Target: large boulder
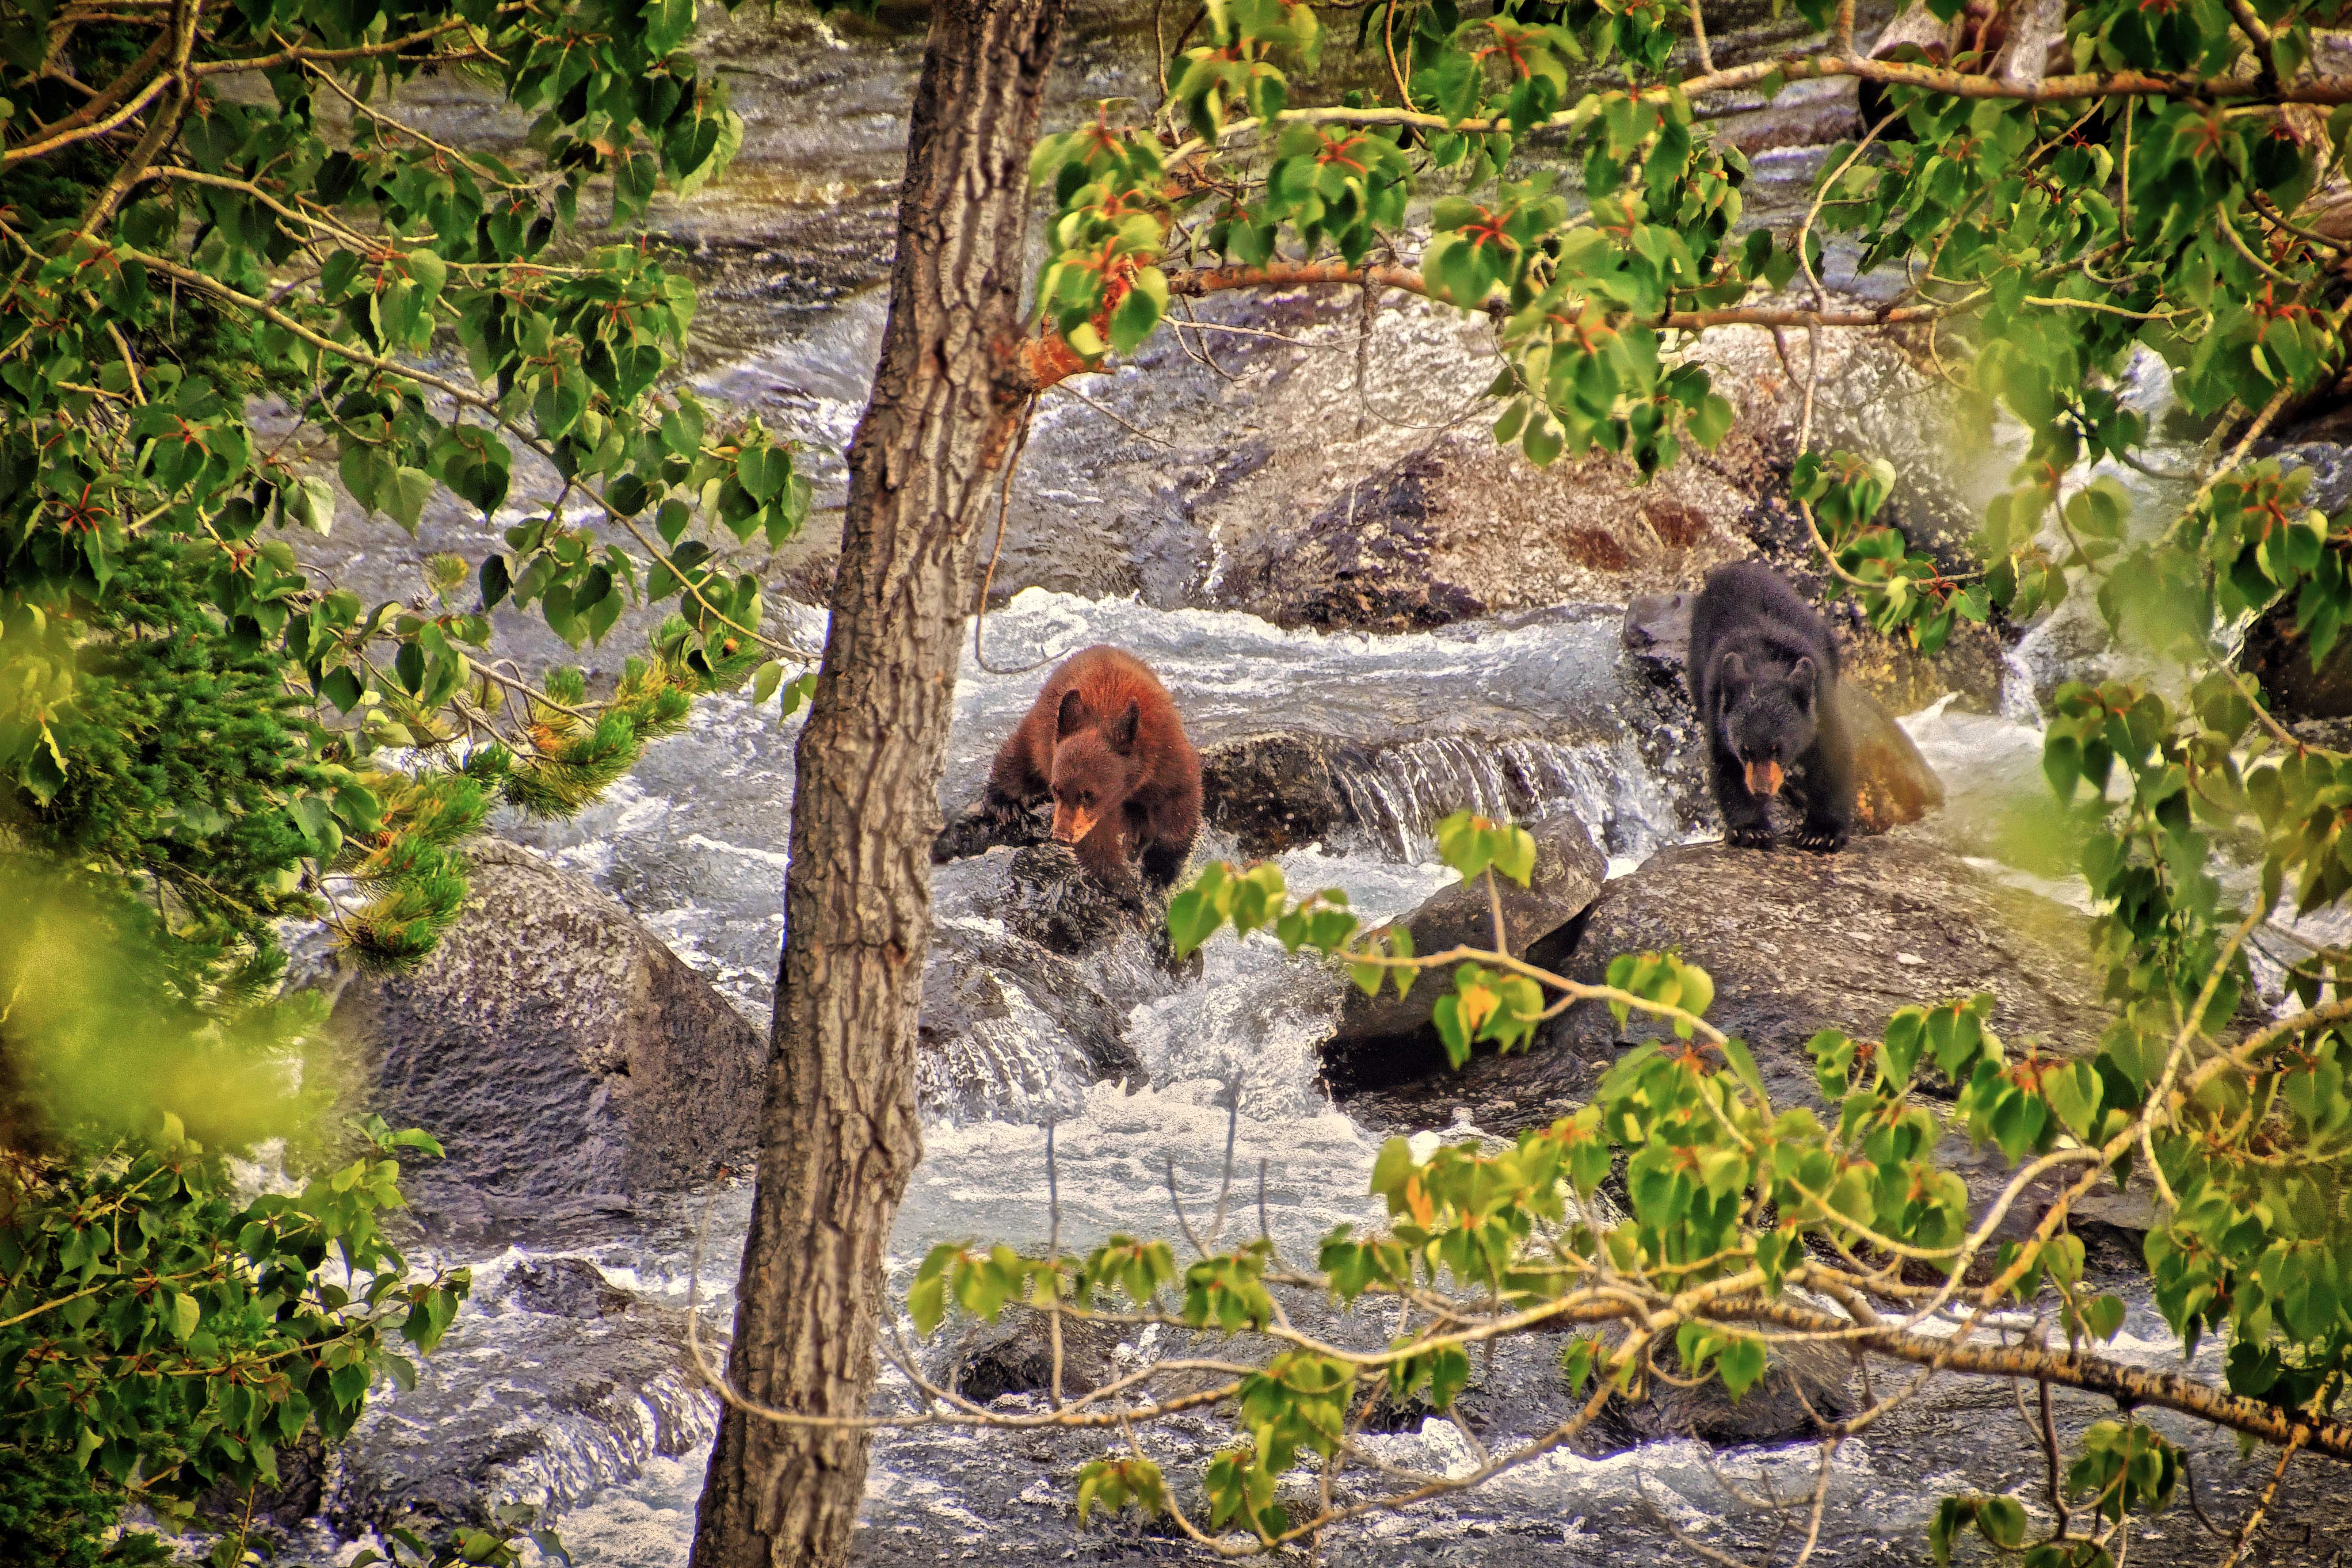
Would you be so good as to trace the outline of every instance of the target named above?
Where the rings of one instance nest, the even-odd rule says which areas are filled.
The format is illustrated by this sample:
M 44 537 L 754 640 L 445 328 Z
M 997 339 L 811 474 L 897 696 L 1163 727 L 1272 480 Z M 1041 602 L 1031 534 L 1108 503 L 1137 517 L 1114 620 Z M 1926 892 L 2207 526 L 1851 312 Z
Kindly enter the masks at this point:
M 466 910 L 430 958 L 414 973 L 354 976 L 340 994 L 333 1025 L 357 1049 L 367 1076 L 366 1104 L 393 1122 L 424 1126 L 442 1142 L 448 1159 L 420 1165 L 412 1183 L 420 1206 L 463 1224 L 509 1217 L 559 1218 L 568 1212 L 625 1205 L 636 1194 L 692 1185 L 756 1144 L 766 1053 L 761 1033 L 616 900 L 574 875 L 518 847 L 489 839 L 470 847 L 474 870 Z
M 1901 825 L 1916 822 L 1943 805 L 1947 795 L 1942 782 L 1893 714 L 1868 689 L 1842 679 L 1836 691 L 1855 751 L 1856 795 L 1854 822 L 1857 832 L 1879 835 Z
M 1735 1402 L 1719 1378 L 1710 1377 L 1691 1386 L 1664 1378 L 1650 1380 L 1634 1396 L 1612 1399 L 1605 1418 L 1640 1442 L 1687 1436 L 1717 1447 L 1819 1436 L 1822 1421 L 1832 1421 L 1856 1408 L 1853 1392 L 1859 1363 L 1850 1352 L 1832 1345 L 1798 1342 L 1773 1345 L 1764 1377 Z M 1669 1373 L 1683 1374 L 1670 1348 L 1659 1357 Z
M 1317 736 L 1278 732 L 1235 738 L 1202 749 L 1203 812 L 1209 825 L 1233 834 L 1241 855 L 1255 858 L 1269 857 L 1321 841 L 1349 819 L 1349 810 L 1333 770 L 1334 750 L 1330 743 Z
M 1315 427 L 1313 447 L 1232 479 L 1230 494 L 1199 506 L 1216 529 L 1223 560 L 1208 588 L 1214 603 L 1254 612 L 1281 625 L 1399 631 L 1548 605 L 1688 587 L 1712 566 L 1762 552 L 1786 568 L 1810 552 L 1809 531 L 1786 497 L 1804 391 L 1804 352 L 1785 361 L 1770 332 L 1746 328 L 1712 331 L 1693 352 L 1736 411 L 1728 434 L 1711 449 L 1693 449 L 1650 480 L 1608 452 L 1538 468 L 1513 447 L 1498 445 L 1462 400 L 1491 360 L 1477 322 L 1444 332 L 1407 332 L 1401 322 L 1374 353 L 1387 378 L 1410 393 L 1393 416 L 1444 425 L 1435 435 L 1376 420 L 1370 439 L 1336 437 L 1328 416 Z M 1900 477 L 1886 514 L 1942 564 L 1960 563 L 1980 498 L 1999 487 L 1945 450 L 1953 426 L 1948 392 L 1892 342 L 1824 339 L 1815 399 L 1814 447 L 1844 446 L 1894 458 Z M 1307 381 L 1349 374 L 1344 355 L 1306 355 L 1296 374 Z
M 1669 848 L 1601 890 L 1560 973 L 1598 984 L 1616 954 L 1673 948 L 1708 972 L 1716 985 L 1708 1022 L 1748 1044 L 1776 1106 L 1822 1103 L 1806 1042 L 1825 1027 L 1874 1039 L 1894 1010 L 1989 992 L 1996 998 L 1990 1023 L 2012 1050 L 2032 1043 L 2055 1054 L 2088 1056 L 2111 1016 L 2081 913 L 1990 877 L 1916 828 L 1906 827 L 1826 857 L 1785 847 L 1759 851 L 1706 843 Z M 1539 1031 L 1527 1052 L 1475 1058 L 1458 1075 L 1437 1070 L 1353 1098 L 1349 1111 L 1376 1129 L 1444 1129 L 1465 1118 L 1485 1132 L 1507 1135 L 1570 1112 L 1589 1099 L 1601 1076 L 1624 1052 L 1666 1028 L 1638 1012 L 1621 1027 L 1602 1003 L 1580 1002 Z M 2108 1276 L 2138 1272 L 2137 1239 L 2152 1219 L 2145 1193 L 2101 1191 L 2077 1211 L 2075 1228 L 2095 1245 L 2095 1264 Z M 2013 1174 L 1996 1145 L 1973 1146 L 1956 1133 L 1939 1152 L 1982 1205 Z M 2045 1174 L 2006 1212 L 1996 1238 L 2017 1239 L 2038 1224 L 2065 1180 Z
M 1494 905 L 1500 901 L 1504 951 L 1538 965 L 1558 963 L 1573 949 L 1580 923 L 1601 888 L 1607 864 L 1581 821 L 1565 812 L 1539 821 L 1530 829 L 1537 841 L 1536 866 L 1526 889 L 1498 877 L 1491 898 L 1486 878 L 1454 884 L 1431 897 L 1400 922 L 1410 932 L 1415 952 L 1427 954 L 1462 944 L 1491 949 L 1496 945 Z M 1430 1013 L 1446 981 L 1427 973 L 1403 997 L 1385 986 L 1376 999 L 1351 986 L 1335 1034 L 1324 1047 L 1325 1078 L 1334 1089 L 1343 1094 L 1425 1075 L 1431 1063 L 1444 1060 Z
M 2034 1040 L 2070 1053 L 2092 1049 L 2109 1016 L 2089 953 L 2085 919 L 2072 910 L 1994 879 L 1914 827 L 1855 842 L 1835 856 L 1703 844 L 1670 847 L 1601 889 L 1563 973 L 1582 983 L 1601 983 L 1612 956 L 1673 948 L 1710 973 L 1716 987 L 1708 1021 L 1746 1041 L 1777 1104 L 1814 1103 L 1819 1097 L 1805 1042 L 1827 1026 L 1874 1038 L 1897 1007 L 1990 992 L 1996 997 L 1991 1025 L 2012 1046 Z M 1501 1133 L 1547 1122 L 1581 1100 L 1621 1052 L 1662 1030 L 1638 1013 L 1621 1028 L 1602 1004 L 1580 1002 L 1542 1030 L 1528 1052 L 1475 1059 L 1461 1074 L 1423 1073 L 1422 1082 L 1358 1098 L 1350 1110 L 1379 1126 L 1445 1128 L 1463 1106 L 1484 1131 Z
M 2293 600 L 2284 601 L 2259 618 L 2248 629 L 2242 656 L 2242 666 L 2256 678 L 2279 715 L 2290 721 L 2335 720 L 2352 717 L 2352 638 L 2341 638 L 2315 666 L 2310 639 L 2297 626 Z

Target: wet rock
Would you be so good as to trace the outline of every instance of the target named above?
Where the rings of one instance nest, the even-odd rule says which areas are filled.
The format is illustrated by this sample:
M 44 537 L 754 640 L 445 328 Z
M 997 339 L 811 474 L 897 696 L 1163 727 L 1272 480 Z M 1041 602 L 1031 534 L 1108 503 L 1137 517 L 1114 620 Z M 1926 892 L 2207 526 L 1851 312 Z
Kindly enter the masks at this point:
M 1957 619 L 1944 646 L 1932 656 L 1921 654 L 1906 640 L 1886 636 L 1869 626 L 1857 603 L 1843 599 L 1823 606 L 1839 641 L 1842 676 L 1895 712 L 1911 713 L 1949 694 L 1957 694 L 1956 704 L 1966 712 L 2000 713 L 2008 673 L 2007 651 L 1999 633 L 1985 626 Z
M 1900 825 L 1916 822 L 1944 804 L 1946 788 L 1906 732 L 1879 700 L 1864 688 L 1842 679 L 1836 690 L 1854 747 L 1856 768 L 1855 829 L 1864 834 L 1883 834 Z
M 248 1522 L 256 1541 L 273 1540 L 283 1550 L 291 1536 L 318 1514 L 324 1496 L 331 1465 L 324 1440 L 315 1426 L 310 1426 L 292 1442 L 275 1449 L 275 1461 L 279 1479 L 277 1485 L 257 1484 L 250 1494 L 225 1484 L 210 1489 L 195 1504 L 200 1518 L 234 1523 Z
M 1568 973 L 1574 979 L 1599 981 L 1615 953 L 1676 947 L 1717 981 L 1710 1022 L 1748 1042 L 1775 1100 L 1796 1104 L 1818 1098 L 1804 1042 L 1823 1026 L 1874 1037 L 1895 1008 L 1990 991 L 1997 997 L 1991 1025 L 2013 1047 L 2034 1041 L 2072 1053 L 2090 1050 L 2107 1019 L 2100 976 L 2089 959 L 2086 921 L 2070 909 L 1994 880 L 1913 828 L 1853 845 L 1834 857 L 1698 844 L 1670 848 L 1602 890 Z M 1603 1006 L 1591 1003 L 1572 1008 L 1552 1027 L 1552 1047 L 1607 1057 L 1655 1031 L 1636 1016 L 1621 1031 Z
M 1238 602 L 1285 626 L 1348 626 L 1378 631 L 1419 630 L 1483 615 L 1488 606 L 1477 595 L 1432 570 L 1439 529 L 1432 489 L 1445 471 L 1443 460 L 1424 450 L 1347 491 L 1344 496 L 1307 519 L 1302 531 L 1225 576 L 1226 591 Z
M 2331 391 L 2314 416 L 2296 425 L 2279 440 L 2258 443 L 2253 455 L 2277 458 L 2284 470 L 2306 470 L 2310 479 L 2303 503 L 2332 516 L 2352 504 L 2352 402 Z
M 1864 685 L 1851 678 L 1842 678 L 1837 690 L 1856 749 L 1857 793 L 1854 827 L 1861 834 L 1878 834 L 1917 820 L 1945 802 L 1944 784 L 1884 702 Z M 1622 637 L 1632 657 L 1662 680 L 1685 675 L 1692 594 L 1680 592 L 1637 595 L 1628 603 Z
M 686 1315 L 608 1283 L 585 1258 L 536 1258 L 521 1264 L 461 1312 L 434 1355 L 419 1359 L 416 1388 L 374 1398 L 343 1446 L 322 1509 L 327 1524 L 346 1539 L 407 1520 L 440 1524 L 479 1521 L 501 1497 L 517 1497 L 559 1510 L 638 1474 L 651 1457 L 681 1455 L 709 1437 L 716 1426 L 716 1403 L 693 1370 L 685 1346 Z M 705 1329 L 702 1345 L 715 1365 L 724 1363 L 724 1340 Z
M 1008 1394 L 1050 1394 L 1054 1360 L 1050 1326 L 1044 1314 L 1018 1306 L 1006 1309 L 994 1323 L 975 1319 L 927 1374 L 943 1384 L 951 1380 L 960 1394 L 984 1405 Z M 1122 1336 L 1116 1326 L 1066 1318 L 1062 1326 L 1062 1393 L 1065 1398 L 1087 1394 L 1120 1374 L 1117 1355 Z
M 1804 523 L 1786 500 L 1806 371 L 1801 347 L 1785 363 L 1769 332 L 1731 328 L 1707 334 L 1695 352 L 1736 410 L 1731 430 L 1714 449 L 1694 449 L 1647 483 L 1625 462 L 1603 453 L 1539 469 L 1470 422 L 1399 446 L 1393 434 L 1336 439 L 1326 425 L 1313 450 L 1270 459 L 1266 474 L 1236 479 L 1217 524 L 1226 560 L 1209 588 L 1211 602 L 1259 614 L 1282 625 L 1398 631 L 1545 605 L 1688 589 L 1712 566 L 1762 552 L 1780 565 L 1801 565 L 1811 550 Z M 1977 514 L 1974 493 L 1947 481 L 1948 395 L 1895 343 L 1839 341 L 1822 345 L 1813 445 L 1845 446 L 1894 459 L 1900 477 L 1888 518 L 1910 528 L 1919 547 L 1958 564 Z M 1411 386 L 1416 410 L 1444 388 L 1460 416 L 1458 391 L 1482 378 L 1485 350 L 1474 332 L 1448 342 L 1410 308 L 1373 352 L 1390 355 L 1385 374 Z M 1292 383 L 1346 374 L 1338 355 L 1312 355 L 1292 370 Z
M 1259 614 L 1279 625 L 1399 632 L 1571 600 L 1619 600 L 1630 590 L 1676 585 L 1749 550 L 1744 542 L 1759 507 L 1785 489 L 1778 402 L 1764 397 L 1717 449 L 1685 459 L 1645 487 L 1629 466 L 1605 453 L 1538 469 L 1515 448 L 1498 447 L 1479 423 L 1415 445 L 1385 460 L 1368 448 L 1309 504 L 1265 508 L 1227 525 L 1229 561 L 1213 586 L 1214 603 Z M 1398 367 L 1423 386 L 1445 388 L 1452 402 L 1477 374 L 1481 347 L 1467 338 L 1453 350 L 1451 363 Z
M 1662 1379 L 1653 1379 L 1639 1396 L 1612 1401 L 1608 1415 L 1638 1441 L 1688 1436 L 1717 1447 L 1815 1436 L 1821 1430 L 1814 1415 L 1830 1421 L 1853 1410 L 1857 1365 L 1852 1355 L 1830 1346 L 1799 1342 L 1773 1346 L 1764 1376 L 1735 1403 L 1719 1379 L 1710 1378 L 1697 1387 L 1684 1387 Z M 1669 1371 L 1681 1374 L 1670 1351 L 1661 1357 Z
M 596 1266 L 585 1258 L 559 1257 L 519 1261 L 506 1273 L 499 1298 L 525 1311 L 574 1319 L 591 1319 L 625 1312 L 634 1300 L 627 1291 L 612 1284 Z
M 2073 1203 L 2069 1227 L 2086 1246 L 2085 1273 L 2097 1279 L 2115 1279 L 2145 1272 L 2145 1237 L 2162 1219 L 2152 1184 L 2144 1172 L 2135 1172 L 2130 1184 L 2120 1192 L 2103 1184 Z M 2046 1201 L 2031 1206 L 2034 1224 L 2038 1224 L 2048 1207 Z
M 2352 752 L 2352 717 L 2297 721 L 2286 725 L 2292 734 L 2306 744 L 2319 749 L 2338 752 Z
M 1749 156 L 1791 148 L 1821 146 L 1854 139 L 1863 128 L 1852 89 L 1840 82 L 1791 84 L 1775 98 L 1769 109 L 1728 115 L 1717 127 L 1717 138 Z
M 367 1074 L 366 1105 L 397 1125 L 422 1125 L 441 1140 L 448 1157 L 416 1168 L 412 1194 L 421 1210 L 469 1225 L 503 1217 L 557 1218 L 569 1212 L 625 1205 L 631 1195 L 693 1184 L 756 1142 L 766 1048 L 759 1032 L 614 899 L 525 849 L 488 839 L 469 847 L 475 868 L 466 911 L 422 968 L 403 975 L 358 975 L 341 991 L 333 1025 L 358 1050 Z
M 1654 675 L 1679 679 L 1686 663 L 1694 594 L 1688 590 L 1636 594 L 1628 600 L 1622 636 L 1625 647 L 1637 661 Z
M 1916 828 L 1902 828 L 1826 857 L 1784 847 L 1758 851 L 1706 843 L 1668 848 L 1601 890 L 1564 974 L 1597 984 L 1617 953 L 1675 948 L 1712 974 L 1717 991 L 1708 1020 L 1748 1043 L 1776 1104 L 1819 1102 L 1806 1041 L 1825 1026 L 1874 1038 L 1895 1008 L 1990 991 L 1996 998 L 1992 1026 L 2013 1048 L 2032 1041 L 2066 1053 L 2091 1050 L 2108 1016 L 2080 914 L 1992 879 Z M 1548 1122 L 1583 1099 L 1618 1054 L 1657 1032 L 1638 1014 L 1621 1031 L 1602 1005 L 1586 1003 L 1545 1027 L 1527 1053 L 1475 1058 L 1461 1074 L 1438 1073 L 1355 1099 L 1350 1110 L 1378 1127 L 1445 1127 L 1462 1106 L 1482 1130 L 1501 1134 Z
M 2258 679 L 2276 715 L 2289 722 L 2352 718 L 2352 637 L 2340 637 L 2315 668 L 2308 637 L 2296 627 L 2294 600 L 2286 600 L 2265 614 L 2248 629 L 2241 658 L 2242 667 Z
M 1527 888 L 1497 879 L 1507 951 L 1531 963 L 1549 965 L 1563 961 L 1575 945 L 1582 919 L 1601 889 L 1606 863 L 1581 821 L 1564 812 L 1532 826 L 1538 847 L 1535 870 Z M 1325 1078 L 1335 1091 L 1344 1094 L 1425 1075 L 1429 1063 L 1444 1059 L 1429 1012 L 1442 987 L 1435 976 L 1424 976 L 1405 997 L 1386 987 L 1376 1000 L 1351 986 L 1337 1030 L 1324 1047 Z M 1491 947 L 1495 941 L 1490 896 L 1484 879 L 1446 888 L 1403 919 L 1417 952 L 1429 953 L 1461 944 Z
M 1013 1116 L 1068 1111 L 1055 1097 L 1072 1086 L 1143 1074 L 1122 1028 L 1126 1002 L 1114 992 L 1126 955 L 1092 954 L 1086 963 L 1044 949 L 992 920 L 951 919 L 938 925 L 925 973 L 919 1026 L 918 1089 L 926 1106 L 950 1114 Z
M 1240 853 L 1262 858 L 1323 840 L 1348 819 L 1348 808 L 1334 776 L 1330 746 L 1315 737 L 1279 733 L 1241 738 L 1210 746 L 1202 752 L 1204 815 L 1211 825 L 1234 835 Z
M 1015 850 L 1008 865 L 1000 915 L 1007 929 L 1054 953 L 1070 956 L 1097 947 L 1127 932 L 1150 929 L 1153 911 L 1150 900 L 1138 889 L 1111 888 L 1087 870 L 1071 847 L 1050 841 Z

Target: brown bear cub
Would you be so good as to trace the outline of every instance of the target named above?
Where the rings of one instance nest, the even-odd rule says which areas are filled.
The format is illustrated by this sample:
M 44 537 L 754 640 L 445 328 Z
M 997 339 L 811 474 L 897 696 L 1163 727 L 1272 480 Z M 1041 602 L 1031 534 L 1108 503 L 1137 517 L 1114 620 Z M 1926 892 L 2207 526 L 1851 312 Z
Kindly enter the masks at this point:
M 1011 819 L 1050 796 L 1054 804 L 1052 837 L 1076 848 L 1081 863 L 1104 881 L 1121 889 L 1134 885 L 1139 857 L 1143 882 L 1163 890 L 1181 874 L 1199 829 L 1202 802 L 1202 767 L 1170 696 L 1146 665 L 1120 649 L 1097 646 L 1071 656 L 1047 680 L 1032 710 L 997 754 L 982 805 L 1002 819 Z
M 1759 563 L 1742 561 L 1711 572 L 1693 607 L 1687 668 L 1709 749 L 1713 787 L 1731 845 L 1759 847 L 1773 842 L 1767 807 L 1793 767 L 1799 775 L 1803 816 L 1793 841 L 1805 849 L 1834 853 L 1849 839 L 1855 799 L 1853 744 L 1836 694 L 1839 671 L 1834 642 L 1819 615 L 1777 573 Z

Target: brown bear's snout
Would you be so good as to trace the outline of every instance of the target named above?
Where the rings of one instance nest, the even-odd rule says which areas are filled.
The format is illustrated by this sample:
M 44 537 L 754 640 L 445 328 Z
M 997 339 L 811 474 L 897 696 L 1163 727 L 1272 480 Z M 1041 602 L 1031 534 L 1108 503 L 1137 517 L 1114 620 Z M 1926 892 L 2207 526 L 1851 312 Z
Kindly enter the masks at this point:
M 1055 841 L 1067 845 L 1076 845 L 1086 837 L 1098 820 L 1098 815 L 1078 807 L 1057 804 L 1050 834 Z
M 1782 767 L 1776 762 L 1750 760 L 1745 763 L 1746 783 L 1750 795 L 1761 798 L 1777 795 L 1784 777 Z

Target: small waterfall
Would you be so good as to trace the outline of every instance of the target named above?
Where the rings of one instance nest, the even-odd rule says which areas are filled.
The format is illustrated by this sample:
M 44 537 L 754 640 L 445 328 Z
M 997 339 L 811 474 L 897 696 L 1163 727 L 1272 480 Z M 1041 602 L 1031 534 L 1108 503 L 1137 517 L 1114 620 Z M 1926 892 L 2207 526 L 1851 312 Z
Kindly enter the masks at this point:
M 2003 649 L 2004 668 L 2000 692 L 2000 718 L 2038 731 L 2043 728 L 2044 722 L 2036 691 L 2036 674 L 2018 646 L 2010 646 Z
M 1440 737 L 1393 746 L 1336 769 L 1339 784 L 1353 817 L 1377 847 L 1392 858 L 1425 858 L 1434 823 L 1463 808 L 1494 818 L 1529 821 L 1566 811 L 1575 813 L 1592 832 L 1597 844 L 1612 857 L 1641 857 L 1679 835 L 1679 815 L 1671 794 L 1629 736 L 1614 742 L 1562 742 L 1529 738 L 1502 740 Z
M 653 1458 L 677 1457 L 708 1443 L 717 1431 L 719 1405 L 695 1375 L 677 1370 L 661 1374 L 630 1399 L 609 1402 L 604 1407 L 562 1412 L 548 1425 L 544 1445 L 501 1475 L 499 1489 L 548 1510 L 561 1511 L 641 1475 Z
M 1087 1083 L 1101 1076 L 1082 1042 L 1035 1003 L 1021 983 L 1022 973 L 1009 965 L 1000 973 L 974 966 L 966 983 L 984 990 L 992 1007 L 971 1011 L 950 1026 L 926 1026 L 916 1066 L 919 1100 L 928 1114 L 951 1121 L 991 1121 L 1043 1123 L 1071 1113 Z M 1041 970 L 1054 962 L 1046 955 L 1037 955 Z M 1051 982 L 1051 973 L 1028 977 Z

